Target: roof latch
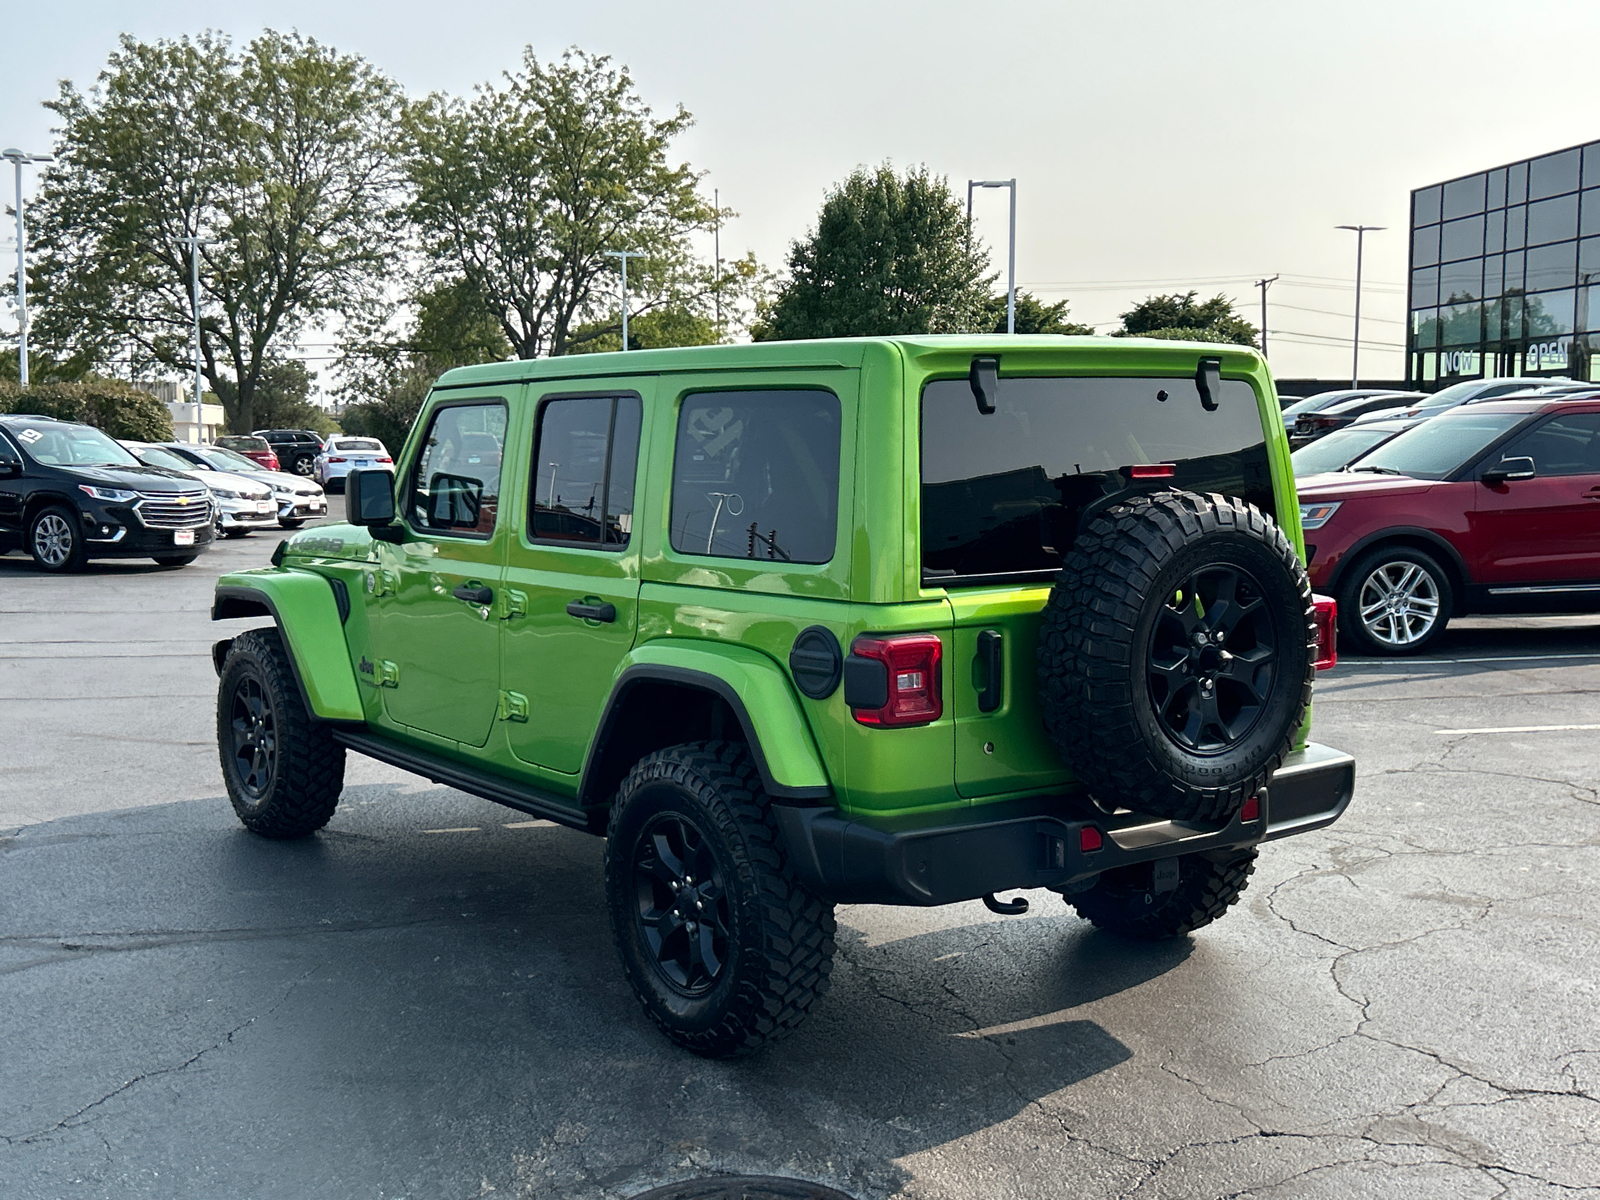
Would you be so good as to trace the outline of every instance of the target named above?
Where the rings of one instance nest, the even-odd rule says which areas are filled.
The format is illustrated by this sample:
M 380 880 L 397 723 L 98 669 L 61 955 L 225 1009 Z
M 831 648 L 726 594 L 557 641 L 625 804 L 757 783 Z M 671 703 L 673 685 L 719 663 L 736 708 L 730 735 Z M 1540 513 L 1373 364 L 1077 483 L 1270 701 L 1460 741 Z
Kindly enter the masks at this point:
M 998 389 L 998 356 L 979 356 L 972 359 L 969 374 L 969 383 L 979 412 L 984 415 L 992 415 L 996 410 L 995 402 Z
M 1219 406 L 1221 386 L 1220 369 L 1222 361 L 1218 358 L 1201 358 L 1198 364 L 1195 380 L 1203 408 L 1207 411 L 1216 411 Z

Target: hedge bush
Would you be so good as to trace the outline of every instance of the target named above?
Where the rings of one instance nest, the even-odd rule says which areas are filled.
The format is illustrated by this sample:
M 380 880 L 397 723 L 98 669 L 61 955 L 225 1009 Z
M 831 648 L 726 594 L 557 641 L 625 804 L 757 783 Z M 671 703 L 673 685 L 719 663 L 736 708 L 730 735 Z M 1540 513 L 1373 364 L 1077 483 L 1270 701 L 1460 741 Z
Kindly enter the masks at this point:
M 151 394 L 118 380 L 92 379 L 84 382 L 31 384 L 26 388 L 14 381 L 0 381 L 0 413 L 23 413 L 85 423 L 100 429 L 114 438 L 156 442 L 172 440 L 173 434 L 170 413 L 166 405 Z

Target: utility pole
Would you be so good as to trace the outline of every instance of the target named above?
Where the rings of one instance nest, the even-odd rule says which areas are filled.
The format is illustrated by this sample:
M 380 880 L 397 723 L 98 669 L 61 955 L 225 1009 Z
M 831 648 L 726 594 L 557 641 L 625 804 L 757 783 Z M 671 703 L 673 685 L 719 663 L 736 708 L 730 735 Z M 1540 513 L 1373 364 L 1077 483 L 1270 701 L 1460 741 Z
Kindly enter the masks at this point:
M 967 209 L 969 244 L 971 227 L 973 192 L 975 188 L 1008 188 L 1010 192 L 1009 224 L 1007 311 L 1007 334 L 1015 334 L 1015 293 L 1016 221 L 1016 178 L 1006 180 L 988 180 L 984 181 L 968 180 Z
M 198 290 L 199 273 L 198 269 L 200 246 L 219 244 L 213 239 L 203 239 L 195 235 L 177 239 L 190 248 L 192 272 L 191 295 L 194 323 L 193 327 L 194 371 L 194 400 L 195 444 L 204 444 L 204 426 L 203 419 L 201 335 Z
M 15 206 L 17 254 L 16 289 L 19 330 L 19 381 L 24 388 L 29 384 L 28 341 L 24 208 L 22 194 L 22 168 L 25 163 L 41 164 L 54 162 L 53 156 L 32 154 L 13 148 L 0 152 L 1 157 L 11 162 L 15 169 Z
M 621 260 L 621 304 L 622 350 L 626 351 L 630 348 L 628 338 L 628 306 L 627 263 L 628 257 L 642 257 L 641 252 L 626 250 L 604 251 L 606 256 L 617 257 Z
M 1357 225 L 1339 225 L 1338 229 L 1357 232 L 1357 251 L 1352 370 L 1352 381 L 1351 386 L 1353 390 L 1359 387 L 1359 330 L 1363 242 L 1365 232 L 1382 230 L 1387 227 Z
M 1255 285 L 1261 290 L 1261 350 L 1263 358 L 1267 358 L 1267 291 L 1271 284 L 1279 279 L 1279 274 L 1271 277 L 1255 281 Z
M 720 252 L 720 206 L 719 191 L 714 188 L 714 216 L 715 314 L 717 339 L 721 343 L 722 331 L 721 263 Z

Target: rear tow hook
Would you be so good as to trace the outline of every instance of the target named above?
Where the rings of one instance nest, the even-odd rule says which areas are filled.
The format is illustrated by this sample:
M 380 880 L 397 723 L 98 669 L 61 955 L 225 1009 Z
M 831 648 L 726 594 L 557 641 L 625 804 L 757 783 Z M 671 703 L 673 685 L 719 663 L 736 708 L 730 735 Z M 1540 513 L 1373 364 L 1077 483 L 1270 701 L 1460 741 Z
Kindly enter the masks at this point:
M 1001 915 L 1024 915 L 1029 909 L 1029 901 L 1024 897 L 1018 897 L 1009 901 L 999 900 L 994 893 L 983 895 L 983 903 L 991 912 Z

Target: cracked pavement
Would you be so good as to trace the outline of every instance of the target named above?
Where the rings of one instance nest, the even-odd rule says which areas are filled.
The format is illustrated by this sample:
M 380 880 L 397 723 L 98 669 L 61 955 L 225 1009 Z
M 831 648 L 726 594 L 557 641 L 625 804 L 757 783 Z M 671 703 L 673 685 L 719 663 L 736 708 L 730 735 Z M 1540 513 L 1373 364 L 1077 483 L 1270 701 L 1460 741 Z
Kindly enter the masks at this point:
M 1593 730 L 1441 736 L 1436 730 L 1600 722 L 1600 619 L 1461 621 L 1427 663 L 1345 662 L 1318 683 L 1316 737 L 1358 756 L 1357 801 L 1332 829 L 1266 846 L 1244 900 L 1222 921 L 1185 940 L 1138 947 L 1095 932 L 1048 892 L 1021 918 L 996 917 L 975 903 L 928 911 L 843 907 L 834 988 L 793 1038 L 750 1060 L 708 1064 L 665 1044 L 638 1010 L 615 961 L 601 902 L 600 843 L 357 758 L 329 831 L 302 844 L 268 844 L 241 831 L 222 797 L 212 745 L 209 587 L 219 571 L 264 560 L 276 539 L 254 536 L 175 574 L 109 564 L 75 579 L 40 578 L 16 555 L 0 558 L 0 1181 L 5 1197 L 510 1197 L 619 1200 L 673 1179 L 724 1171 L 804 1176 L 866 1200 L 1002 1198 L 1600 1197 L 1600 759 Z

